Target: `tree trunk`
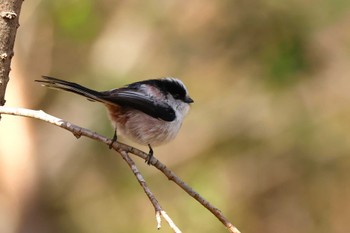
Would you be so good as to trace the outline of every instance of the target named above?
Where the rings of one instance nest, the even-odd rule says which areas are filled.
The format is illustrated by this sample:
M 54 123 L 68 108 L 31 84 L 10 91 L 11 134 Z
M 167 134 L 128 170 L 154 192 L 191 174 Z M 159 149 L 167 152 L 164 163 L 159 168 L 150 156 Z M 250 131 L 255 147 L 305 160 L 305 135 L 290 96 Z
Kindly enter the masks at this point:
M 0 0 L 0 106 L 3 106 L 5 103 L 5 95 L 7 84 L 9 80 L 9 73 L 11 69 L 11 60 L 14 54 L 13 50 L 17 29 L 19 26 L 19 22 L 18 20 L 23 0 Z

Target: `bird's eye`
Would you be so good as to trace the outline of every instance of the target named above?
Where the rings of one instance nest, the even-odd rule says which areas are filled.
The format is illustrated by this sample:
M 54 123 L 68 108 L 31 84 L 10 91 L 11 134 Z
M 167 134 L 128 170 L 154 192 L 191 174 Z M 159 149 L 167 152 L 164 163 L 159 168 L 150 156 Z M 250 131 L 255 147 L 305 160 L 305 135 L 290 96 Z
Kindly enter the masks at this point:
M 179 94 L 173 94 L 173 97 L 176 99 L 180 99 L 181 98 Z

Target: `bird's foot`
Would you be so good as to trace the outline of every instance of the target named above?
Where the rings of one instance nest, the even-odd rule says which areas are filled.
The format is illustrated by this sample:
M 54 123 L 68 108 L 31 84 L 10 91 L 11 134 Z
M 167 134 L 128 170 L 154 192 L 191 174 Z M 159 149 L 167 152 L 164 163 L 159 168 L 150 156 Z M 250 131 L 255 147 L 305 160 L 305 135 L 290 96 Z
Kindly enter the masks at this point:
M 114 142 L 118 141 L 117 140 L 117 133 L 115 129 L 114 133 L 111 143 L 109 144 L 109 148 L 110 150 L 113 146 Z
M 151 160 L 153 156 L 153 150 L 150 144 L 148 144 L 149 150 L 149 152 L 146 159 L 145 160 L 145 164 L 146 162 L 149 166 L 151 161 Z

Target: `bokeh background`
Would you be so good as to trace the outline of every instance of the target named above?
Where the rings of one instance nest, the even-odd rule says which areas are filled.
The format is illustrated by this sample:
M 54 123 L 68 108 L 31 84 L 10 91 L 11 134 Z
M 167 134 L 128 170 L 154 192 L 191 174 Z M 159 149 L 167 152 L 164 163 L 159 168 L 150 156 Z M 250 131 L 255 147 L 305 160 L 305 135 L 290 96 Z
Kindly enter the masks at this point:
M 116 1 L 106 0 L 65 0 L 57 1 L 31 0 L 23 3 L 6 100 L 6 105 L 38 109 L 110 137 L 113 133 L 103 106 L 73 95 L 44 88 L 33 82 L 43 74 L 77 82 L 99 90 L 106 90 L 143 79 L 167 76 L 176 76 L 185 82 L 195 102 L 176 140 L 169 144 L 155 149 L 155 155 L 185 181 L 223 212 L 242 232 L 301 233 L 344 233 L 350 230 L 350 1 L 344 0 L 283 1 L 265 0 L 238 1 L 234 0 L 175 0 Z M 0 130 L 0 232 L 73 233 L 157 232 L 153 208 L 129 169 L 120 156 L 102 144 L 85 138 L 76 139 L 71 133 L 37 120 L 2 115 Z M 135 157 L 138 166 L 162 206 L 184 232 L 227 232 L 221 223 L 205 209 L 156 170 Z M 160 232 L 171 232 L 165 221 Z

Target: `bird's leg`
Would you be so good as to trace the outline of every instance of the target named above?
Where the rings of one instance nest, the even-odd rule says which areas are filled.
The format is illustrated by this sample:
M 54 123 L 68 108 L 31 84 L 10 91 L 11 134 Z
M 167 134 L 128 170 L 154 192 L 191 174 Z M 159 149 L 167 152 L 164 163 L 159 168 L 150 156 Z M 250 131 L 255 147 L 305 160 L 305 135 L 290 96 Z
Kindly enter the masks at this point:
M 150 164 L 150 162 L 153 156 L 153 150 L 150 144 L 148 144 L 149 150 L 149 152 L 145 161 L 145 164 L 146 162 L 149 166 Z
M 115 141 L 116 143 L 117 139 L 117 128 L 115 128 L 113 137 L 111 143 L 109 145 L 109 149 L 111 149 Z

